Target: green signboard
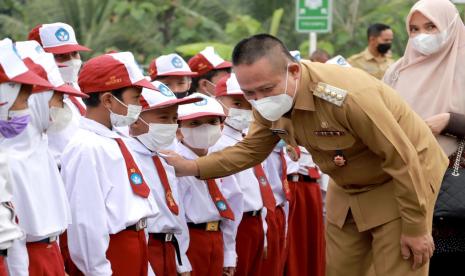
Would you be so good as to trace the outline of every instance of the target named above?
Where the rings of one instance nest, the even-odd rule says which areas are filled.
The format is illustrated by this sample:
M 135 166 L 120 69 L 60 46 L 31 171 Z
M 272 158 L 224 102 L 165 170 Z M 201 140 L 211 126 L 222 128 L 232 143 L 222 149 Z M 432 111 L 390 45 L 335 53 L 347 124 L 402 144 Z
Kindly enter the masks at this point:
M 323 33 L 331 31 L 332 23 L 332 0 L 296 0 L 296 30 L 299 32 L 310 32 Z

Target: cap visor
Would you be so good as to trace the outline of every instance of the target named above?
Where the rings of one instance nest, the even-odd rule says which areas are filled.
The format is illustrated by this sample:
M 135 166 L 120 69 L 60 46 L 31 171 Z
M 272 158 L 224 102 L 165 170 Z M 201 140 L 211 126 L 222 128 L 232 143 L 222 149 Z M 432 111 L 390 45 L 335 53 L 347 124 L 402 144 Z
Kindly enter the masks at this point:
M 35 73 L 31 71 L 28 71 L 15 77 L 11 79 L 12 82 L 16 82 L 17 83 L 34 85 L 41 86 L 45 88 L 53 88 L 53 85 L 51 84 L 46 80 L 40 77 Z
M 193 103 L 198 102 L 203 100 L 203 98 L 199 97 L 195 97 L 197 98 L 190 98 L 174 99 L 163 102 L 160 103 L 156 105 L 143 110 L 143 111 L 147 111 L 149 110 L 165 108 L 170 106 L 177 105 L 181 105 Z
M 223 69 L 230 68 L 232 67 L 232 63 L 228 61 L 225 61 L 223 62 L 214 68 L 215 69 Z
M 195 72 L 194 72 L 182 71 L 184 72 L 178 71 L 175 71 L 171 72 L 167 72 L 162 74 L 158 74 L 157 77 L 170 76 L 188 76 L 193 77 L 199 75 Z
M 44 48 L 45 51 L 49 53 L 56 54 L 61 54 L 73 52 L 78 51 L 90 51 L 92 50 L 88 48 L 78 44 L 70 44 L 68 45 L 63 45 L 52 47 L 50 47 Z
M 194 113 L 189 115 L 183 116 L 181 116 L 177 119 L 180 120 L 187 120 L 204 117 L 211 116 L 215 116 L 226 117 L 225 114 L 221 113 L 207 112 L 200 112 L 198 113 Z
M 135 86 L 145 88 L 152 90 L 158 91 L 158 90 L 151 82 L 144 78 L 144 79 L 141 80 L 134 83 L 133 82 L 133 86 Z
M 71 86 L 66 84 L 63 84 L 63 85 L 53 88 L 54 91 L 62 92 L 63 93 L 69 95 L 85 98 L 86 98 L 90 97 L 88 95 L 83 93 Z

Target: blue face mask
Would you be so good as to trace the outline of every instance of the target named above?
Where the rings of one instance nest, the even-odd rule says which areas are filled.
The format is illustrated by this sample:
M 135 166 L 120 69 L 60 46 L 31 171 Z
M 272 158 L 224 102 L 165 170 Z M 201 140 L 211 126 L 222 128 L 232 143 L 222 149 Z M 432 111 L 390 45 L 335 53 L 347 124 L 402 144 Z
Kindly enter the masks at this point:
M 276 145 L 277 148 L 282 149 L 283 149 L 286 145 L 285 141 L 281 139 Z
M 8 138 L 13 138 L 22 133 L 26 128 L 30 120 L 30 115 L 26 114 L 27 115 L 13 117 L 12 119 L 8 120 L 0 120 L 0 133 L 3 137 Z

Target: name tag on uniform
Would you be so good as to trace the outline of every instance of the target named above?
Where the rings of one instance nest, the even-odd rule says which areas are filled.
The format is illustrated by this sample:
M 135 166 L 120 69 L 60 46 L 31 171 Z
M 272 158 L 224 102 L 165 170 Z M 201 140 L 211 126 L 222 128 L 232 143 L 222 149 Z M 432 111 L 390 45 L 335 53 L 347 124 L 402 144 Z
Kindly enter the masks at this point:
M 336 130 L 332 131 L 323 130 L 319 131 L 314 131 L 314 134 L 317 136 L 328 137 L 341 136 L 345 135 L 345 132 L 343 131 L 338 131 Z
M 287 134 L 287 131 L 283 129 L 271 129 L 272 133 L 275 134 Z

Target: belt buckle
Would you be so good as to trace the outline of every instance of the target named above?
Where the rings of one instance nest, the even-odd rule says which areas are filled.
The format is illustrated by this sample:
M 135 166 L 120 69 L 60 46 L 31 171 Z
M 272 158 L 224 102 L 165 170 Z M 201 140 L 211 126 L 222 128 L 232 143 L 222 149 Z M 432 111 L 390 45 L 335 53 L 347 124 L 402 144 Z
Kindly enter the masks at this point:
M 291 177 L 291 181 L 294 182 L 299 182 L 299 176 L 297 173 L 296 175 L 292 175 Z
M 171 242 L 173 238 L 173 234 L 171 233 L 166 233 L 165 236 L 165 242 Z
M 147 226 L 147 222 L 146 218 L 143 218 L 139 220 L 136 224 L 136 231 L 140 231 L 146 228 Z
M 219 227 L 219 221 L 215 221 L 213 222 L 208 222 L 206 225 L 206 231 L 218 231 Z

